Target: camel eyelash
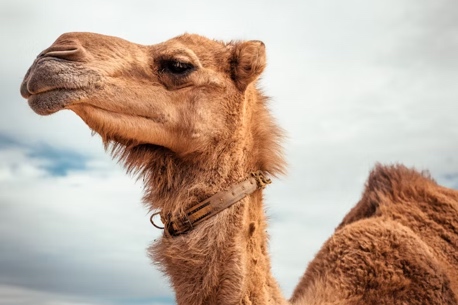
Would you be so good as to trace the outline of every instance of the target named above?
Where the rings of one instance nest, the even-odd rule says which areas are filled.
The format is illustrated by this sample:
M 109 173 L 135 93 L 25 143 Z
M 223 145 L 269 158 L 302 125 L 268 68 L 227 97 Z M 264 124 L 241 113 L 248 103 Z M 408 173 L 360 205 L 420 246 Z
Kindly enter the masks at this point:
M 173 75 L 179 76 L 183 76 L 186 75 L 195 70 L 195 66 L 191 63 L 178 60 L 174 59 L 164 59 L 160 61 L 159 70 L 162 73 L 169 73 Z

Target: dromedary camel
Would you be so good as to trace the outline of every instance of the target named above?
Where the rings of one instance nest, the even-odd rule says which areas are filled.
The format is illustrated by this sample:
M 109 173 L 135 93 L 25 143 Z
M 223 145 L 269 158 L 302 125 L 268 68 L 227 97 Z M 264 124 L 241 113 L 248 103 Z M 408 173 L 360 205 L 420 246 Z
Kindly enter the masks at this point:
M 118 38 L 89 33 L 68 33 L 59 37 L 55 43 L 40 54 L 27 73 L 20 90 L 36 113 L 46 115 L 69 108 L 82 118 L 92 130 L 101 135 L 104 143 L 125 165 L 128 171 L 141 175 L 146 185 L 144 201 L 164 223 L 164 236 L 148 251 L 169 277 L 176 293 L 176 300 L 179 305 L 213 304 L 458 304 L 458 192 L 439 186 L 428 176 L 400 166 L 377 166 L 371 173 L 361 200 L 349 213 L 311 263 L 290 300 L 285 300 L 271 272 L 262 194 L 262 188 L 271 181 L 265 176 L 283 173 L 284 164 L 279 143 L 282 134 L 269 113 L 266 105 L 267 99 L 256 87 L 256 80 L 265 67 L 265 46 L 260 40 L 224 43 L 188 34 L 151 46 L 138 45 Z

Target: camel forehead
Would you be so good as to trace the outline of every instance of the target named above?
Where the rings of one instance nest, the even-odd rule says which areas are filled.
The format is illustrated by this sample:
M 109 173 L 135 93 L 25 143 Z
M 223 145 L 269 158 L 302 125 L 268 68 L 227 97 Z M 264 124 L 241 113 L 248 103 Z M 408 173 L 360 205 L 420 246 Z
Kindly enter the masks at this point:
M 132 48 L 137 48 L 142 46 L 140 45 L 118 37 L 88 32 L 69 32 L 63 34 L 56 39 L 55 44 L 72 44 L 76 43 L 92 51 L 98 50 L 101 51 L 105 50 L 110 51 L 121 49 L 125 49 L 128 50 Z
M 210 39 L 200 35 L 194 34 L 184 34 L 156 44 L 165 47 L 172 47 L 178 43 L 184 46 L 197 50 L 213 52 L 224 52 L 227 48 L 227 44 L 220 41 Z M 60 35 L 55 42 L 78 41 L 85 45 L 97 45 L 122 44 L 122 43 L 136 45 L 140 45 L 118 37 L 89 32 L 68 32 Z
M 221 67 L 226 66 L 232 47 L 231 43 L 227 44 L 220 41 L 213 40 L 196 34 L 184 34 L 163 42 L 149 45 L 141 45 L 118 37 L 86 32 L 69 32 L 61 35 L 54 44 L 82 46 L 98 57 L 109 56 L 113 53 L 124 55 L 124 58 L 129 53 L 135 54 L 138 58 L 138 52 L 142 52 L 146 48 L 152 51 L 145 55 L 153 57 L 167 55 L 173 56 L 181 53 L 191 55 L 191 58 L 198 58 L 198 61 L 205 67 Z

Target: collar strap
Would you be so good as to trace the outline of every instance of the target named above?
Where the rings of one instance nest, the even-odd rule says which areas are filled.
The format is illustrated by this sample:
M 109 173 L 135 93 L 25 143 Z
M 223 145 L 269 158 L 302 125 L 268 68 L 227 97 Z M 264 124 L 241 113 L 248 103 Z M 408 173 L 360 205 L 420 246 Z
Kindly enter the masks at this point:
M 252 193 L 258 189 L 263 189 L 266 185 L 271 183 L 271 180 L 263 175 L 261 171 L 250 173 L 250 176 L 244 181 L 234 184 L 226 190 L 218 193 L 203 201 L 192 206 L 186 210 L 185 214 L 178 217 L 173 217 L 170 215 L 165 215 L 161 212 L 154 213 L 150 219 L 153 226 L 165 230 L 165 233 L 171 236 L 177 236 L 188 232 L 193 229 L 196 225 L 221 212 Z M 161 216 L 161 220 L 164 224 L 164 227 L 159 227 L 154 222 L 153 217 L 159 214 Z

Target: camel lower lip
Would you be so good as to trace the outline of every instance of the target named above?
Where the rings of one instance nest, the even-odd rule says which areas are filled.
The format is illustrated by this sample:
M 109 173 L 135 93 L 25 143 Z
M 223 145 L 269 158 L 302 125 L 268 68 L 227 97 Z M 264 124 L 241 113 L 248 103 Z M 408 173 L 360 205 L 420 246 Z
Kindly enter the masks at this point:
M 37 94 L 33 94 L 29 96 L 28 101 L 29 106 L 31 107 L 33 111 L 40 115 L 49 115 L 63 109 L 67 106 L 72 104 L 75 100 L 79 99 L 80 94 L 77 93 L 81 90 L 78 90 L 55 89 Z

